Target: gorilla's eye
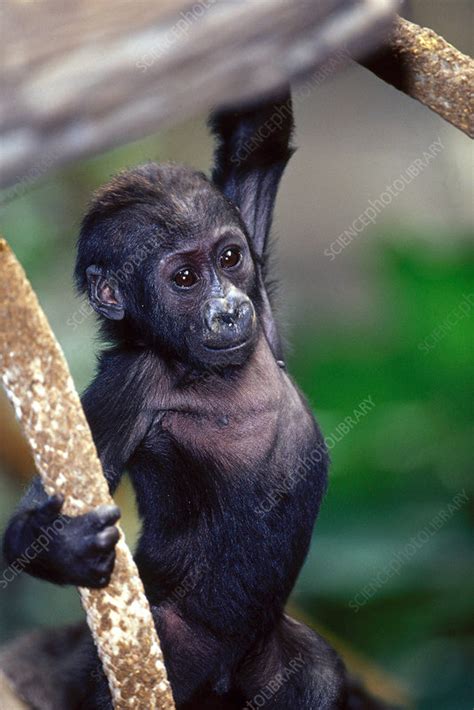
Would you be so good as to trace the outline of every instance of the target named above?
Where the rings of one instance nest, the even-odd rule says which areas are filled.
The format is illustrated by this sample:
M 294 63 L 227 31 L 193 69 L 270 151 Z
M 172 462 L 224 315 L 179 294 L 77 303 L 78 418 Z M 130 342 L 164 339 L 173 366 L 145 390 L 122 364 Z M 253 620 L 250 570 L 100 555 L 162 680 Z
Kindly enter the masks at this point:
M 173 278 L 174 283 L 181 288 L 190 288 L 195 285 L 198 280 L 198 276 L 192 269 L 188 268 L 183 268 L 176 273 Z
M 236 266 L 240 263 L 242 256 L 241 250 L 238 247 L 234 246 L 228 248 L 223 251 L 219 258 L 220 267 L 227 270 Z

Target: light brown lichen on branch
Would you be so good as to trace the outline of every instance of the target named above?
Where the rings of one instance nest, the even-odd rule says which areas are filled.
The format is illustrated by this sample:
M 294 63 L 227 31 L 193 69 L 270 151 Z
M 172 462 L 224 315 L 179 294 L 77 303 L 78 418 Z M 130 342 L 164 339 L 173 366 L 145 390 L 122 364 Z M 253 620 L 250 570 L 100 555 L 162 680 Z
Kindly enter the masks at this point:
M 36 466 L 47 492 L 65 496 L 64 513 L 70 515 L 82 514 L 96 506 L 112 502 L 86 419 L 62 352 L 23 270 L 5 241 L 0 238 L 0 375 L 7 394 L 14 407 L 32 450 Z M 117 557 L 111 581 L 105 590 L 80 589 L 81 600 L 108 679 L 115 708 L 119 710 L 171 710 L 175 707 L 151 613 L 133 558 L 122 534 L 116 549 Z
M 474 60 L 458 50 L 430 29 L 421 27 L 398 16 L 384 47 L 363 64 L 381 78 L 428 107 L 453 125 L 473 138 L 474 134 Z

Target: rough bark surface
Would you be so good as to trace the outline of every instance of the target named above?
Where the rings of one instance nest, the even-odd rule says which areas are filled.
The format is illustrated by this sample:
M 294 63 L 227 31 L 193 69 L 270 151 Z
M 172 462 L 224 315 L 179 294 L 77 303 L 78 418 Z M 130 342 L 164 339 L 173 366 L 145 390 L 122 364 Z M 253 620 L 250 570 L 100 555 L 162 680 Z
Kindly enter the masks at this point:
M 7 394 L 23 427 L 32 451 L 37 469 L 49 494 L 59 494 L 65 497 L 64 513 L 72 516 L 84 513 L 99 505 L 112 502 L 86 419 L 62 352 L 22 268 L 4 240 L 0 238 L 0 375 Z M 80 589 L 81 600 L 108 679 L 115 707 L 119 710 L 172 710 L 174 703 L 151 613 L 133 558 L 122 534 L 117 547 L 116 563 L 110 584 L 105 590 Z
M 474 59 L 462 53 L 430 29 L 421 27 L 402 18 L 398 17 L 385 47 L 369 60 L 364 65 L 381 78 L 425 105 L 472 138 L 474 138 Z

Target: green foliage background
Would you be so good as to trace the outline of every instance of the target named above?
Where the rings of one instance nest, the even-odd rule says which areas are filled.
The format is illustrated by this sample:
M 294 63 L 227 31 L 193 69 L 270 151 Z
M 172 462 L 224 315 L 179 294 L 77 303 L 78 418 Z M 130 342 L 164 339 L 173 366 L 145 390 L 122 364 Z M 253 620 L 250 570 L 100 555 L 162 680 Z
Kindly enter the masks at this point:
M 376 407 L 332 449 L 333 466 L 330 488 L 318 523 L 313 547 L 296 593 L 304 608 L 406 680 L 423 709 L 458 710 L 472 706 L 473 688 L 468 664 L 472 649 L 472 601 L 474 594 L 472 570 L 472 477 L 474 366 L 472 355 L 474 332 L 472 310 L 427 353 L 420 345 L 474 289 L 472 249 L 447 252 L 418 247 L 408 240 L 398 249 L 383 241 L 368 255 L 372 264 L 376 263 L 381 322 L 375 327 L 352 331 L 335 323 L 329 331 L 315 335 L 296 332 L 292 372 L 317 409 L 325 432 L 330 432 L 369 394 Z M 454 495 L 465 490 L 470 499 L 357 611 L 348 603 L 379 573 L 384 571 L 396 556 L 441 511 L 448 511 Z

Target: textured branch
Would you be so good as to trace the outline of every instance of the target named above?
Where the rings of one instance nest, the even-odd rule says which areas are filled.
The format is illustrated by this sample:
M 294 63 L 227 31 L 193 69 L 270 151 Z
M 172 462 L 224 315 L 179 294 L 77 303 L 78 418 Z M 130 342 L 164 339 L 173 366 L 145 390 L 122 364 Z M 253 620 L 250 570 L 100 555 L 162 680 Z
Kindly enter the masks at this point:
M 0 375 L 8 396 L 23 427 L 33 453 L 36 466 L 48 494 L 59 494 L 65 497 L 64 513 L 70 515 L 82 514 L 99 505 L 112 502 L 85 416 L 61 350 L 23 270 L 4 240 L 0 239 Z M 122 534 L 117 547 L 116 563 L 110 584 L 105 590 L 80 589 L 81 600 L 109 682 L 115 708 L 122 710 L 151 709 L 171 710 L 174 705 L 153 620 L 135 564 Z
M 459 51 L 430 29 L 420 27 L 398 16 L 386 45 L 368 60 L 362 63 L 379 77 L 396 88 L 421 102 L 456 127 L 472 138 L 474 137 L 474 60 Z

